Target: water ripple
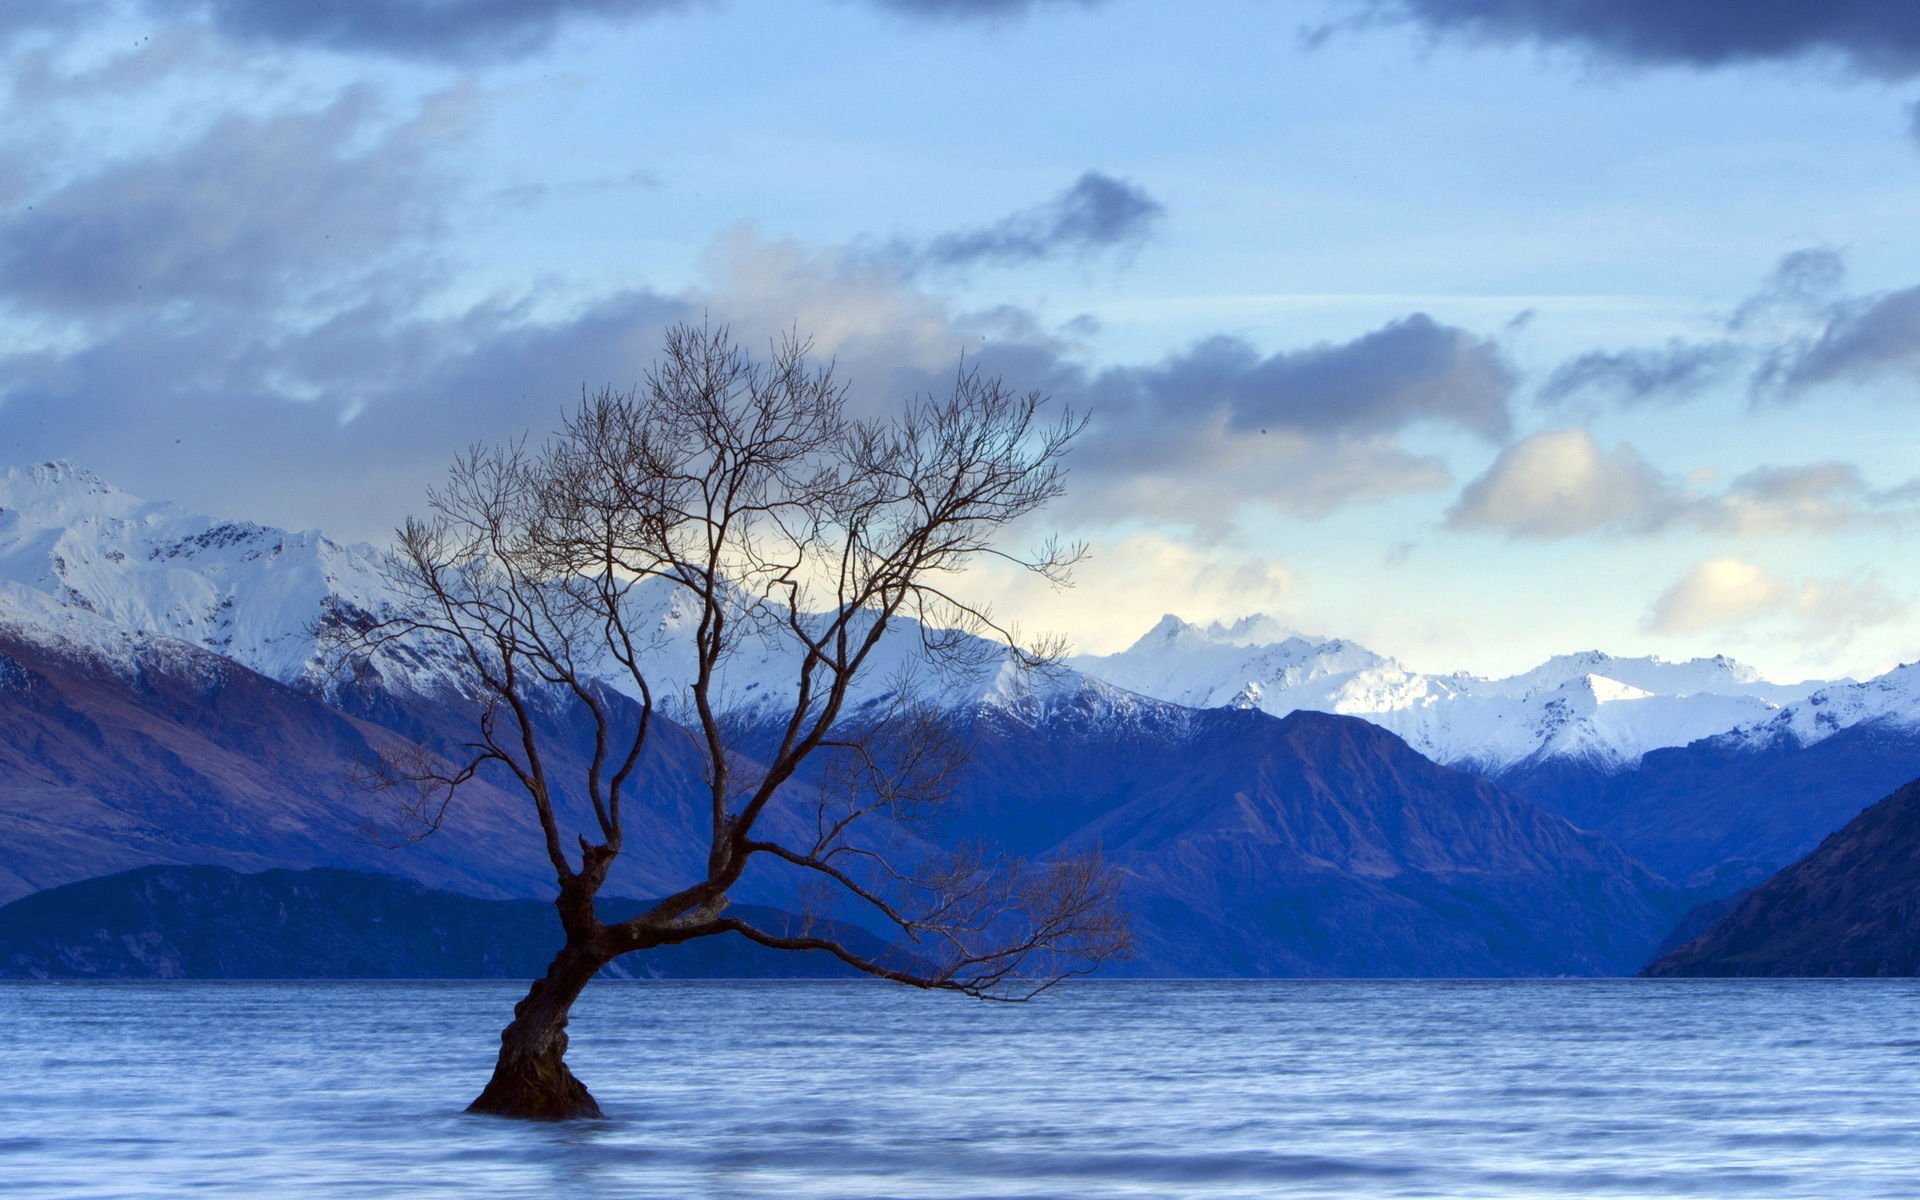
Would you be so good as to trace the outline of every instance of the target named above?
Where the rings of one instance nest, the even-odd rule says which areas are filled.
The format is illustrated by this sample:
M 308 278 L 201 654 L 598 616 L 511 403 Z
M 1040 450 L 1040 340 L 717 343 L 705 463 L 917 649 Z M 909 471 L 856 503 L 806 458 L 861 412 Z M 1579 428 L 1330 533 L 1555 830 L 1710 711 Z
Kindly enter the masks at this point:
M 574 1062 L 612 1118 L 557 1127 L 469 1117 L 458 1110 L 482 1084 L 516 989 L 493 983 L 1 984 L 0 1190 L 11 1200 L 100 1197 L 637 1197 L 1052 1198 L 1193 1197 L 1911 1197 L 1920 1147 L 1920 1101 L 1910 1020 L 1920 989 L 1913 981 L 1314 982 L 1088 983 L 1027 1006 L 988 1006 L 872 985 L 812 983 L 604 983 L 588 991 L 573 1029 Z

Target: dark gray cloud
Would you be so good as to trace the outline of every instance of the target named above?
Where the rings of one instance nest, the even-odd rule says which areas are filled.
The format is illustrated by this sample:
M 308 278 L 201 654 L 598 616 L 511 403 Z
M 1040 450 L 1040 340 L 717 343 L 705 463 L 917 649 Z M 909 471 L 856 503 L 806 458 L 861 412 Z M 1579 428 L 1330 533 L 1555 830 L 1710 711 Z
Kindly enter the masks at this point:
M 1889 379 L 1902 383 L 1908 396 L 1920 395 L 1914 384 L 1920 380 L 1920 286 L 1834 304 L 1817 335 L 1772 353 L 1756 378 L 1759 396 L 1779 400 L 1796 399 L 1811 388 L 1838 383 L 1864 383 Z
M 136 489 L 216 510 L 376 537 L 414 503 L 460 445 L 550 429 L 582 387 L 632 386 L 658 351 L 662 327 L 677 319 L 729 320 L 750 346 L 791 327 L 818 334 L 867 405 L 948 386 L 958 353 L 1017 388 L 1037 388 L 1092 416 L 1061 517 L 1095 527 L 1147 518 L 1217 532 L 1250 506 L 1316 515 L 1363 500 L 1447 486 L 1445 466 L 1400 445 L 1402 431 L 1435 421 L 1494 438 L 1505 433 L 1512 376 L 1493 344 L 1418 316 L 1347 342 L 1264 356 L 1238 340 L 1216 337 L 1156 363 L 1094 371 L 1075 359 L 1072 343 L 1016 309 L 961 316 L 909 282 L 853 256 L 764 242 L 741 230 L 716 251 L 715 286 L 672 293 L 639 290 L 604 297 L 561 319 L 539 318 L 529 304 L 490 303 L 445 316 L 423 316 L 419 296 L 389 276 L 369 276 L 367 295 L 314 319 L 287 321 L 276 304 L 161 306 L 101 324 L 86 345 L 0 353 L 0 462 L 71 456 Z
M 1663 347 L 1589 352 L 1560 365 L 1540 388 L 1540 399 L 1553 405 L 1581 398 L 1600 398 L 1628 406 L 1650 403 L 1684 401 L 1733 375 L 1745 357 L 1741 347 L 1726 341 L 1690 342 L 1675 340 Z
M 1844 260 L 1838 251 L 1827 247 L 1810 247 L 1785 254 L 1754 293 L 1740 304 L 1728 323 L 1730 328 L 1737 330 L 1769 319 L 1802 317 L 1821 314 L 1840 296 L 1846 273 Z
M 1399 436 L 1411 427 L 1438 422 L 1498 441 L 1507 434 L 1516 376 L 1493 342 L 1417 314 L 1346 342 L 1265 355 L 1240 338 L 1212 337 L 1158 363 L 1087 372 L 1059 363 L 1011 362 L 1008 378 L 1030 379 L 1092 415 L 1092 423 L 1076 455 L 1069 511 L 1084 518 L 1152 516 L 1208 533 L 1222 532 L 1250 505 L 1315 516 L 1366 500 L 1445 487 L 1451 478 L 1439 459 L 1407 451 Z
M 206 17 L 224 34 L 238 39 L 337 51 L 463 63 L 505 60 L 533 54 L 547 47 L 564 23 L 576 18 L 636 19 L 689 9 L 701 0 L 327 0 L 323 3 L 290 0 L 145 0 L 148 9 L 162 16 Z
M 1673 339 L 1663 346 L 1590 351 L 1557 367 L 1540 389 L 1539 399 L 1548 406 L 1592 398 L 1627 405 L 1683 402 L 1721 383 L 1741 378 L 1755 403 L 1791 401 L 1822 385 L 1892 378 L 1920 369 L 1920 287 L 1865 297 L 1848 297 L 1843 290 L 1847 270 L 1840 254 L 1829 247 L 1813 247 L 1785 254 L 1754 291 L 1720 322 L 1723 336 L 1693 340 Z
M 907 269 L 926 267 L 1015 266 L 1062 258 L 1082 258 L 1102 251 L 1135 247 L 1144 241 L 1165 214 L 1163 206 L 1137 185 L 1090 169 L 1062 193 L 1039 205 L 1008 216 L 983 227 L 941 235 L 924 243 L 894 242 L 884 254 Z
M 640 291 L 607 296 L 566 321 L 540 321 L 513 304 L 484 304 L 443 320 L 420 317 L 404 297 L 378 297 L 309 328 L 289 329 L 268 315 L 228 309 L 214 317 L 151 314 L 118 327 L 74 352 L 39 351 L 0 356 L 0 462 L 71 456 L 125 486 L 218 513 L 378 537 L 440 477 L 453 453 L 472 440 L 493 441 L 550 430 L 583 386 L 632 386 L 656 352 L 666 323 L 702 316 L 687 299 Z
M 1421 420 L 1448 423 L 1499 441 L 1510 428 L 1509 402 L 1518 378 L 1494 342 L 1416 313 L 1351 341 L 1262 356 L 1240 338 L 1210 338 L 1164 365 L 1135 375 L 1135 384 L 1150 405 L 1165 410 L 1187 408 L 1202 397 L 1224 409 L 1229 427 L 1239 433 L 1272 432 L 1373 434 L 1395 432 Z
M 436 149 L 465 118 L 470 100 L 462 93 L 444 94 L 407 121 L 385 123 L 371 94 L 355 88 L 320 110 L 261 118 L 226 116 L 183 146 L 167 153 L 120 161 L 26 199 L 0 226 L 0 295 L 27 309 L 74 315 L 98 315 L 174 302 L 256 305 L 277 302 L 292 288 L 322 282 L 334 272 L 374 263 L 409 241 L 429 237 L 438 229 L 443 199 L 432 168 Z
M 716 5 L 725 0 L 323 0 L 144 0 L 145 8 L 163 18 L 205 19 L 224 34 L 238 40 L 465 65 L 510 60 L 543 52 L 565 25 L 576 20 L 635 21 Z M 1105 0 L 867 0 L 877 8 L 908 17 L 949 22 L 1018 18 L 1045 6 L 1093 7 Z M 42 3 L 69 19 L 78 8 L 58 0 L 36 0 L 17 6 L 29 10 Z M 0 39 L 5 37 L 9 19 L 25 26 L 30 18 L 0 16 Z M 33 24 L 51 24 L 52 14 L 31 18 Z
M 1910 0 L 1354 0 L 1374 13 L 1404 17 L 1436 33 L 1507 42 L 1528 41 L 1576 46 L 1620 62 L 1706 66 L 1826 56 L 1841 59 L 1856 70 L 1884 77 L 1908 77 L 1920 71 L 1920 5 Z

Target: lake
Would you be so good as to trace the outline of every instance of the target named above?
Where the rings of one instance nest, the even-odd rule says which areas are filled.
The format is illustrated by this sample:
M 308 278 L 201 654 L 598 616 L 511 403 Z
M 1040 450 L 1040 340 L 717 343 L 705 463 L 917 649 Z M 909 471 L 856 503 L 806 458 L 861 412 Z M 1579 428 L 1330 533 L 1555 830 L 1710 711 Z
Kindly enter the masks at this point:
M 523 988 L 495 983 L 0 983 L 0 1193 L 10 1197 L 902 1197 L 1912 1197 L 1920 1193 L 1920 984 L 1913 981 L 1087 982 L 1026 1005 L 998 1005 L 868 983 L 600 983 L 576 1013 L 571 1061 L 611 1119 L 549 1127 L 462 1115 L 487 1076 L 498 1031 Z

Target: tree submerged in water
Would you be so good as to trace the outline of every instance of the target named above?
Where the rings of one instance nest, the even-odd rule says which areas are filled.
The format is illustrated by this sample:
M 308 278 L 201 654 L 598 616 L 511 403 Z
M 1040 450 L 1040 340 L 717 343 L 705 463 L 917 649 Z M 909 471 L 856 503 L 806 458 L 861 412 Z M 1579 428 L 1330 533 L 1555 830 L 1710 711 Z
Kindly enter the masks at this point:
M 1041 668 L 1052 654 L 1026 649 L 984 609 L 955 596 L 955 573 L 990 555 L 1060 579 L 1077 554 L 1052 542 L 1028 557 L 997 549 L 994 536 L 1060 494 L 1062 457 L 1079 427 L 1069 414 L 1048 419 L 1045 400 L 962 368 L 949 396 L 916 400 L 891 419 L 855 419 L 831 367 L 811 366 L 806 345 L 790 338 L 760 362 L 736 347 L 724 329 L 680 326 L 668 332 L 663 356 L 637 391 L 587 397 L 547 445 L 471 449 L 429 499 L 431 514 L 400 529 L 391 575 L 408 603 L 404 615 L 349 635 L 340 648 L 351 659 L 426 639 L 452 650 L 479 701 L 475 739 L 458 754 L 385 760 L 368 779 L 436 828 L 463 784 L 484 773 L 508 775 L 530 799 L 556 880 L 564 944 L 504 1028 L 495 1073 L 469 1111 L 552 1120 L 600 1115 L 597 1102 L 566 1065 L 568 1011 L 597 971 L 623 954 L 729 932 L 774 949 L 827 952 L 858 971 L 918 987 L 1018 1000 L 1124 952 L 1128 941 L 1112 875 L 1094 854 L 1026 864 L 973 847 L 937 851 L 925 836 L 965 753 L 943 720 L 896 687 L 884 713 L 849 705 L 853 682 L 872 672 L 884 637 L 916 636 L 925 662 L 967 670 L 1003 654 L 1024 667 Z M 705 872 L 629 920 L 603 921 L 595 900 L 631 833 L 626 799 L 644 782 L 643 755 L 669 712 L 690 734 L 703 768 Z M 898 932 L 899 954 L 856 954 L 825 920 L 765 929 L 728 913 L 729 894 L 756 863 L 787 873 L 823 915 L 864 911 Z M 790 694 L 748 729 L 729 715 L 722 680 L 727 659 L 745 645 L 777 647 L 791 664 Z M 658 646 L 635 589 L 664 587 L 678 595 L 691 623 L 691 666 L 670 683 L 655 672 Z M 541 719 L 557 699 L 584 714 L 592 743 L 585 768 L 565 777 L 552 726 Z M 580 797 L 578 829 L 565 828 L 566 796 Z

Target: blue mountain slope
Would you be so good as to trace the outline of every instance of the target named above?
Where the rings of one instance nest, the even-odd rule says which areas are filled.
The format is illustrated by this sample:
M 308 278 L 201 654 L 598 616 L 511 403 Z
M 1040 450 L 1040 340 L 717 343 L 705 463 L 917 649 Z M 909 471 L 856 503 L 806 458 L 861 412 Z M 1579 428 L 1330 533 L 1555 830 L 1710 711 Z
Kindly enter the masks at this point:
M 1355 976 L 1621 974 L 1635 970 L 1687 906 L 1687 897 L 1610 844 L 1478 777 L 1432 764 L 1393 735 L 1358 719 L 1304 712 L 1278 719 L 1253 711 L 1219 709 L 1145 725 L 1064 724 L 1036 731 L 987 720 L 977 727 L 974 763 L 957 809 L 979 835 L 1040 848 L 1099 846 L 1124 873 L 1142 951 L 1127 969 L 1139 974 Z
M 1500 776 L 1502 785 L 1584 826 L 1605 834 L 1658 872 L 1722 893 L 1757 882 L 1807 853 L 1869 805 L 1920 774 L 1920 731 L 1905 723 L 1876 721 L 1850 726 L 1808 746 L 1789 738 L 1757 743 L 1750 739 L 1719 737 L 1649 753 L 1636 768 L 1626 771 L 1592 770 L 1573 763 L 1550 763 Z

